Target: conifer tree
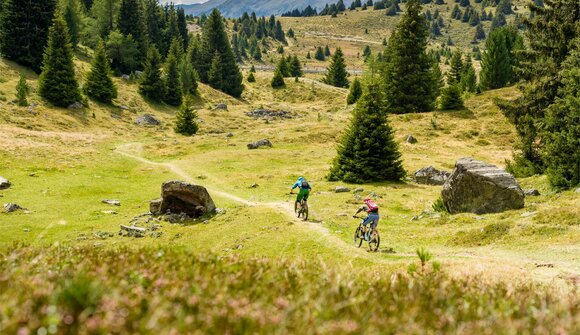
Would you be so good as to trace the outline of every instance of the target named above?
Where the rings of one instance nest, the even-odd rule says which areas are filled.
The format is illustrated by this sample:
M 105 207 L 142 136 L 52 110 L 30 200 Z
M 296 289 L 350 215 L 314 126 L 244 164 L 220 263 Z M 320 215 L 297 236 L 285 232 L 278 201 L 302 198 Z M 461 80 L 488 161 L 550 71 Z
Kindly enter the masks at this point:
M 511 81 L 512 68 L 509 49 L 506 43 L 506 37 L 504 29 L 495 29 L 486 41 L 486 49 L 482 55 L 482 60 L 481 64 L 482 68 L 481 73 L 481 85 L 483 89 L 491 89 L 500 88 L 505 86 Z
M 456 84 L 454 83 L 459 83 L 461 81 L 461 77 L 464 69 L 463 66 L 462 55 L 461 51 L 457 50 L 458 51 L 454 52 L 450 62 L 450 69 L 448 73 L 447 80 L 449 85 Z
M 176 123 L 174 129 L 175 132 L 186 136 L 191 136 L 197 133 L 199 127 L 196 121 L 197 114 L 193 108 L 191 98 L 186 97 L 183 102 L 180 111 L 176 115 Z
M 477 77 L 476 72 L 471 59 L 471 56 L 468 54 L 465 61 L 463 65 L 463 71 L 461 75 L 461 79 L 459 84 L 461 91 L 468 92 L 475 92 L 477 87 Z
M 137 55 L 136 60 L 140 67 L 146 57 L 147 49 L 147 28 L 145 24 L 143 14 L 145 13 L 141 7 L 142 0 L 122 0 L 120 6 L 119 14 L 117 22 L 118 30 L 126 37 L 130 35 L 135 42 L 139 51 Z
M 250 72 L 247 78 L 247 81 L 251 83 L 255 82 L 256 80 L 253 72 Z
M 546 173 L 552 186 L 559 189 L 565 189 L 580 186 L 580 180 L 580 36 L 578 36 L 573 44 L 574 48 L 562 65 L 560 76 L 563 85 L 559 92 L 560 96 L 555 101 L 546 111 L 545 126 L 542 132 L 546 140 L 542 154 L 546 163 Z
M 111 67 L 114 73 L 119 75 L 133 72 L 142 67 L 139 61 L 140 57 L 140 53 L 138 45 L 131 35 L 123 36 L 118 30 L 110 31 L 106 44 L 108 56 L 111 60 Z
M 222 60 L 220 54 L 216 51 L 212 60 L 209 73 L 209 85 L 214 88 L 220 90 L 223 86 L 223 71 Z
M 346 65 L 343 53 L 341 48 L 337 48 L 333 56 L 332 57 L 331 62 L 327 70 L 325 77 L 323 81 L 328 84 L 337 87 L 347 88 L 349 85 L 348 77 L 349 75 L 346 69 Z
M 311 59 L 311 55 L 309 50 L 306 56 L 306 59 Z
M 182 90 L 185 96 L 187 94 L 193 95 L 197 95 L 197 90 L 198 86 L 197 79 L 197 74 L 192 64 L 189 60 L 188 55 L 184 55 L 179 65 L 180 78 L 182 85 Z
M 324 54 L 326 58 L 327 57 L 331 56 L 331 52 L 329 47 L 330 46 L 326 45 L 324 50 Z
M 83 20 L 79 0 L 66 0 L 61 2 L 61 16 L 65 21 L 67 25 L 72 46 L 76 49 L 79 42 L 80 37 L 83 27 Z
M 279 69 L 281 73 L 284 77 L 289 77 L 293 74 L 291 74 L 289 65 L 285 57 L 283 55 L 278 62 L 277 65 L 277 69 Z
M 325 59 L 324 52 L 322 48 L 320 47 L 317 48 L 314 58 L 317 60 L 322 61 L 326 60 Z
M 362 87 L 362 86 L 358 78 L 355 78 L 351 85 L 349 94 L 347 97 L 347 104 L 351 105 L 352 104 L 356 103 L 362 95 L 363 94 Z
M 302 77 L 303 75 L 302 67 L 300 61 L 296 55 L 294 55 L 291 59 L 290 63 L 289 64 L 290 75 L 293 77 Z
M 104 39 L 108 38 L 109 34 L 116 28 L 116 20 L 119 9 L 120 4 L 118 0 L 95 0 L 91 10 L 93 16 L 96 20 L 96 30 L 97 35 Z
M 145 6 L 144 21 L 146 25 L 146 30 L 150 45 L 151 43 L 159 50 L 164 50 L 164 38 L 162 29 L 164 25 L 164 13 L 161 7 L 162 6 L 158 6 L 158 0 L 144 0 Z
M 252 73 L 256 73 L 256 70 L 254 64 L 252 64 L 252 65 L 249 72 Z
M 481 40 L 485 39 L 486 36 L 482 25 L 480 24 L 478 24 L 476 28 L 476 30 L 474 38 L 476 40 Z
M 184 8 L 181 6 L 176 10 L 177 16 L 177 23 L 178 29 L 183 46 L 184 50 L 188 49 L 189 43 L 189 33 L 188 31 L 186 17 Z
M 201 56 L 204 64 L 212 64 L 216 53 L 220 55 L 222 69 L 220 83 L 223 92 L 234 97 L 240 97 L 243 91 L 243 77 L 237 64 L 236 59 L 231 47 L 224 25 L 223 18 L 218 10 L 214 9 L 207 19 L 204 26 Z M 203 66 L 197 69 L 201 78 L 202 82 L 208 82 L 213 86 L 209 80 L 209 76 L 210 68 Z
M 388 122 L 388 116 L 390 112 L 381 88 L 377 85 L 370 85 L 367 92 L 360 98 L 354 111 L 351 123 L 346 130 L 338 146 L 337 156 L 333 162 L 328 178 L 331 181 L 342 181 L 355 183 L 372 182 L 389 180 L 394 181 L 400 181 L 405 175 L 397 143 L 394 138 L 393 131 Z
M 398 24 L 390 39 L 386 52 L 386 63 L 383 81 L 388 100 L 391 106 L 389 110 L 395 113 L 425 112 L 434 109 L 438 88 L 438 84 L 434 76 L 433 63 L 426 52 L 428 33 L 428 26 L 425 18 L 422 14 L 421 3 L 417 0 L 408 0 L 407 9 Z
M 441 99 L 440 110 L 454 110 L 463 108 L 463 101 L 461 95 L 461 91 L 458 83 L 453 83 L 442 89 L 441 94 Z
M 545 0 L 546 7 L 530 6 L 534 17 L 526 23 L 526 33 L 530 48 L 521 52 L 523 60 L 519 66 L 519 71 L 526 80 L 525 84 L 521 86 L 522 96 L 514 100 L 506 101 L 499 101 L 498 105 L 504 114 L 515 126 L 520 142 L 517 146 L 518 151 L 514 157 L 515 161 L 513 172 L 521 176 L 526 176 L 543 172 L 548 158 L 542 154 L 544 145 L 548 140 L 541 127 L 545 123 L 546 112 L 558 97 L 562 97 L 563 90 L 562 75 L 563 62 L 569 55 L 573 46 L 572 41 L 579 35 L 578 26 L 580 19 L 580 2 L 573 0 Z
M 28 85 L 25 77 L 21 73 L 19 81 L 16 87 L 17 97 L 17 102 L 18 106 L 28 106 L 28 102 L 27 97 L 29 93 L 30 89 L 29 85 Z
M 3 6 L 3 11 L 0 16 L 0 53 L 7 59 L 31 68 L 36 72 L 40 74 L 42 65 L 44 49 L 47 44 L 49 28 L 52 24 L 52 20 L 56 7 L 56 0 L 29 1 L 15 0 L 4 0 Z
M 164 101 L 168 104 L 174 106 L 180 106 L 183 101 L 183 96 L 182 83 L 180 78 L 179 67 L 179 50 L 181 47 L 181 42 L 179 37 L 175 37 L 173 41 L 171 46 L 170 51 L 166 60 L 166 85 L 167 89 Z
M 89 97 L 100 102 L 107 103 L 111 103 L 117 96 L 117 89 L 111 77 L 109 62 L 104 43 L 101 41 L 98 45 L 95 52 L 90 73 L 88 74 L 87 81 L 84 86 L 84 92 Z
M 53 24 L 49 31 L 49 37 L 43 61 L 42 72 L 39 79 L 39 92 L 42 97 L 54 105 L 60 107 L 67 107 L 73 103 L 82 101 L 81 95 L 75 73 L 72 48 L 68 34 L 66 23 L 60 18 L 53 19 Z
M 142 77 L 143 78 L 140 84 L 139 90 L 140 94 L 149 99 L 156 102 L 162 102 L 164 99 L 167 91 L 166 84 L 161 75 L 161 57 L 158 50 L 153 45 L 149 49 Z
M 271 86 L 274 88 L 280 88 L 285 86 L 284 77 L 284 76 L 280 68 L 278 67 L 277 67 L 274 73 L 274 76 L 271 82 Z

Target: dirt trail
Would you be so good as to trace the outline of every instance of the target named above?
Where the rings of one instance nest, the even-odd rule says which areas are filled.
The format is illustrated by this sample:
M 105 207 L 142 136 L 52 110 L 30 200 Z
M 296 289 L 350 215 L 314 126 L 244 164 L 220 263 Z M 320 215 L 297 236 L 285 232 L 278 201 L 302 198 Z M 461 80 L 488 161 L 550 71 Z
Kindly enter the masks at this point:
M 321 240 L 323 240 L 326 244 L 330 243 L 337 250 L 352 255 L 353 251 L 353 247 L 348 250 L 344 248 L 347 244 L 340 238 L 330 233 L 330 231 L 321 225 L 313 222 L 300 220 L 295 216 L 294 209 L 290 203 L 286 202 L 270 202 L 266 203 L 258 202 L 252 202 L 227 192 L 221 191 L 204 185 L 209 192 L 213 194 L 247 206 L 254 207 L 260 206 L 267 207 L 284 214 L 295 223 L 299 223 L 300 227 L 304 227 L 317 233 Z M 121 155 L 149 165 L 162 167 L 167 169 L 187 182 L 193 182 L 193 178 L 189 174 L 179 167 L 174 164 L 166 162 L 165 163 L 155 162 L 147 159 L 142 156 L 144 146 L 140 143 L 129 143 L 118 147 L 113 151 Z M 361 249 L 355 249 L 354 252 L 363 257 L 369 257 L 368 253 Z M 380 261 L 383 262 L 382 258 Z
M 316 232 L 317 241 L 331 247 L 335 250 L 350 257 L 358 257 L 370 260 L 375 263 L 391 263 L 388 259 L 371 255 L 363 248 L 359 249 L 350 246 L 343 240 L 318 223 L 300 220 L 295 215 L 293 205 L 288 202 L 255 202 L 247 200 L 233 194 L 205 186 L 210 193 L 250 207 L 266 207 L 284 214 L 298 226 L 312 232 Z M 534 264 L 534 260 L 520 257 L 516 255 L 512 257 L 498 256 L 494 257 L 489 255 L 448 253 L 439 255 L 440 258 L 460 262 L 455 265 L 455 275 L 461 275 L 479 273 L 484 276 L 489 275 L 492 268 L 505 275 L 492 275 L 491 278 L 495 278 L 514 275 L 525 276 L 529 275 L 529 269 L 525 269 L 525 264 Z M 119 154 L 143 163 L 168 169 L 173 173 L 188 182 L 193 182 L 193 178 L 186 172 L 176 165 L 168 162 L 162 163 L 149 160 L 143 157 L 143 143 L 130 143 L 117 147 L 114 151 Z M 531 277 L 546 282 L 552 282 L 569 276 L 578 277 L 573 268 L 564 264 L 558 264 L 560 269 L 556 271 L 535 269 Z M 397 253 L 393 257 L 415 257 L 415 254 Z M 314 212 L 311 216 L 316 216 Z

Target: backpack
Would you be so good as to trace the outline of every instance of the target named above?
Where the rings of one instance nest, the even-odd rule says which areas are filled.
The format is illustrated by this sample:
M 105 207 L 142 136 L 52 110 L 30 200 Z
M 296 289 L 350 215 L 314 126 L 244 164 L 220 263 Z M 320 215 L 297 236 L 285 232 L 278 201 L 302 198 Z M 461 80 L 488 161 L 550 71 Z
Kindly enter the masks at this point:
M 378 210 L 379 209 L 378 205 L 372 200 L 370 199 L 365 199 L 364 202 L 365 204 L 368 208 L 368 212 L 373 212 Z
M 307 181 L 303 181 L 301 187 L 301 189 L 309 189 L 310 187 L 308 182 Z

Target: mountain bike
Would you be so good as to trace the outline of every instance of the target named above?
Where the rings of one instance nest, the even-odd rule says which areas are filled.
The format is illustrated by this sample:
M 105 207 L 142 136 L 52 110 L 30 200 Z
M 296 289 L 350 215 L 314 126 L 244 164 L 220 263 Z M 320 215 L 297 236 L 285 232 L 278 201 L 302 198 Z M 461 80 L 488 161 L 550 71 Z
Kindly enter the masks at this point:
M 369 232 L 370 226 L 365 233 L 364 228 L 364 224 L 363 226 L 364 219 L 356 216 L 353 217 L 361 220 L 361 221 L 355 232 L 354 237 L 354 245 L 359 249 L 362 245 L 363 241 L 368 241 L 369 246 L 369 250 L 374 252 L 378 251 L 380 244 L 380 236 L 379 232 L 376 228 L 371 232 Z
M 296 213 L 298 218 L 301 218 L 301 216 L 303 220 L 306 221 L 308 220 L 309 213 L 308 202 L 304 199 L 302 199 L 299 204 L 301 205 L 299 206 L 298 207 L 296 203 L 295 206 L 295 211 Z

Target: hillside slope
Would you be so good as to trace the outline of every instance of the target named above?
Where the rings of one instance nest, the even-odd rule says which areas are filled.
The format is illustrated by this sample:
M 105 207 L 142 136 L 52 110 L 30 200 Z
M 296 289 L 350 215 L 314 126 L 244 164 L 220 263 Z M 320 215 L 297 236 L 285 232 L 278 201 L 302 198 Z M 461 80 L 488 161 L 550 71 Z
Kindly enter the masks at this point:
M 215 8 L 219 9 L 224 16 L 234 18 L 239 17 L 245 12 L 249 13 L 254 12 L 259 16 L 279 15 L 288 11 L 295 9 L 302 9 L 310 5 L 315 8 L 321 9 L 327 4 L 336 3 L 336 0 L 297 0 L 293 1 L 277 0 L 210 0 L 204 4 L 182 5 L 187 14 L 197 15 L 206 14 L 210 12 Z

